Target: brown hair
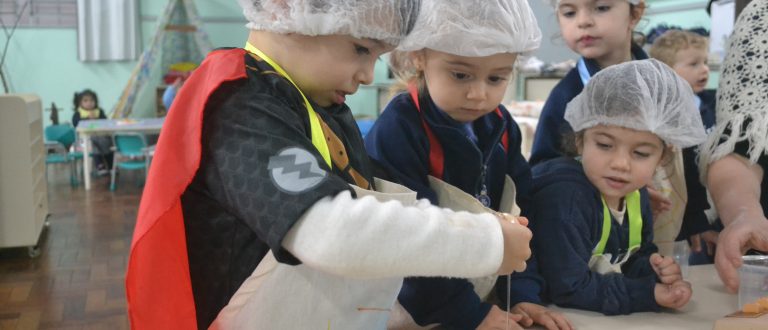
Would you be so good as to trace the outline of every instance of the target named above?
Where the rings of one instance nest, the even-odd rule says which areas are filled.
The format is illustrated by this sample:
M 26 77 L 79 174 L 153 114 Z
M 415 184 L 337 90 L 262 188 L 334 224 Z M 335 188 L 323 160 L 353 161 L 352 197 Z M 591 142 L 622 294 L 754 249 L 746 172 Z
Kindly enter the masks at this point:
M 675 65 L 676 58 L 676 54 L 680 51 L 690 48 L 707 49 L 709 44 L 708 38 L 692 32 L 679 30 L 669 30 L 656 39 L 650 49 L 649 54 L 652 57 L 657 59 L 671 67 Z

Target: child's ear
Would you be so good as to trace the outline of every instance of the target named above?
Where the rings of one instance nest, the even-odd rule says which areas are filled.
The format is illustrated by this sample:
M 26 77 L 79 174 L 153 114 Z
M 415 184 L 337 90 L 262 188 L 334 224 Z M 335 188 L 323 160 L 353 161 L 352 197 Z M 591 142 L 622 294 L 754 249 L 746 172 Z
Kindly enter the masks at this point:
M 422 50 L 410 52 L 409 55 L 410 60 L 414 68 L 418 71 L 423 71 L 425 66 L 425 52 L 422 48 Z
M 642 1 L 636 5 L 633 6 L 630 13 L 631 14 L 630 21 L 630 27 L 633 31 L 643 16 L 646 8 L 645 3 L 646 2 Z
M 583 152 L 584 138 L 584 134 L 582 133 L 576 133 L 573 140 L 575 145 L 576 151 L 579 156 L 581 156 Z

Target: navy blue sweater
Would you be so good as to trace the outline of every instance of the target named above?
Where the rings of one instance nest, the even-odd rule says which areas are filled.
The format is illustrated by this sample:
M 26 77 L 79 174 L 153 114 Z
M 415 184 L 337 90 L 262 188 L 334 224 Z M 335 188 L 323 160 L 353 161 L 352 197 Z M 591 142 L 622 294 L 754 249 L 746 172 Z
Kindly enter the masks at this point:
M 519 128 L 506 110 L 501 108 L 503 119 L 493 112 L 474 121 L 473 127 L 478 139 L 478 145 L 471 140 L 462 126 L 436 107 L 428 95 L 422 95 L 420 103 L 426 121 L 442 146 L 444 153 L 444 171 L 443 180 L 472 195 L 479 194 L 483 181 L 487 187 L 492 209 L 498 210 L 506 174 L 516 183 L 517 201 L 524 213 L 528 209 L 531 180 L 530 168 L 521 153 L 521 134 Z M 409 94 L 404 93 L 397 96 L 390 102 L 365 139 L 366 149 L 371 157 L 386 168 L 394 179 L 417 192 L 419 198 L 427 198 L 434 204 L 439 204 L 435 193 L 428 184 L 430 144 L 418 112 Z M 419 325 L 439 323 L 448 328 L 474 329 L 482 322 L 491 307 L 476 295 L 471 284 L 465 279 L 431 278 L 406 278 L 398 300 Z M 542 284 L 540 276 L 536 274 L 536 260 L 529 260 L 529 270 L 513 276 L 511 305 L 524 301 L 538 303 Z M 505 127 L 508 132 L 509 151 L 505 152 L 501 140 Z M 506 298 L 506 287 L 498 289 L 505 293 L 501 296 Z
M 641 246 L 622 267 L 622 273 L 602 274 L 591 271 L 588 266 L 593 250 L 600 240 L 603 221 L 603 208 L 599 192 L 588 180 L 580 163 L 573 159 L 564 157 L 551 160 L 534 166 L 531 215 L 536 221 L 532 222 L 534 252 L 540 262 L 539 270 L 547 284 L 545 296 L 557 305 L 599 312 L 610 315 L 660 310 L 653 293 L 658 279 L 649 262 L 649 256 L 658 250 L 652 242 L 653 226 L 646 189 L 641 189 L 641 210 L 643 221 Z M 613 219 L 604 254 L 612 254 L 614 260 L 626 253 L 629 239 L 629 222 L 626 217 L 622 225 Z

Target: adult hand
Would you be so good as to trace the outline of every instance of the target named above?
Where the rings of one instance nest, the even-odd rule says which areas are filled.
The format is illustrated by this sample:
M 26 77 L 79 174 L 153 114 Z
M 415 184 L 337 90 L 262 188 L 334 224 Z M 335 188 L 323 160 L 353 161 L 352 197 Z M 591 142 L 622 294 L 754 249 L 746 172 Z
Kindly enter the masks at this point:
M 768 219 L 761 215 L 757 216 L 752 216 L 744 215 L 730 223 L 719 235 L 717 243 L 717 249 L 715 257 L 715 266 L 721 279 L 729 291 L 733 293 L 737 292 L 739 285 L 739 279 L 737 270 L 742 264 L 742 257 L 745 252 L 750 249 L 755 249 L 761 251 L 768 251 Z

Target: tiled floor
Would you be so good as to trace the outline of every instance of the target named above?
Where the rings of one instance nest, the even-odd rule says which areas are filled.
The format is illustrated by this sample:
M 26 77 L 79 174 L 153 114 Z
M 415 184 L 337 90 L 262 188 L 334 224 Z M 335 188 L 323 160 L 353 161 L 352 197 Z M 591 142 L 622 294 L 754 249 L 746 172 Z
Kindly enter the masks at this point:
M 82 186 L 70 188 L 67 168 L 62 166 L 48 168 L 49 207 L 50 211 L 49 225 L 42 234 L 39 244 L 42 254 L 34 259 L 27 256 L 27 248 L 0 249 L 0 329 L 104 329 L 115 330 L 128 328 L 126 313 L 124 282 L 125 268 L 142 187 L 135 184 L 143 180 L 143 172 L 126 172 L 121 178 L 117 191 L 113 193 L 108 190 L 109 177 L 96 178 L 93 182 L 93 189 L 86 193 Z

